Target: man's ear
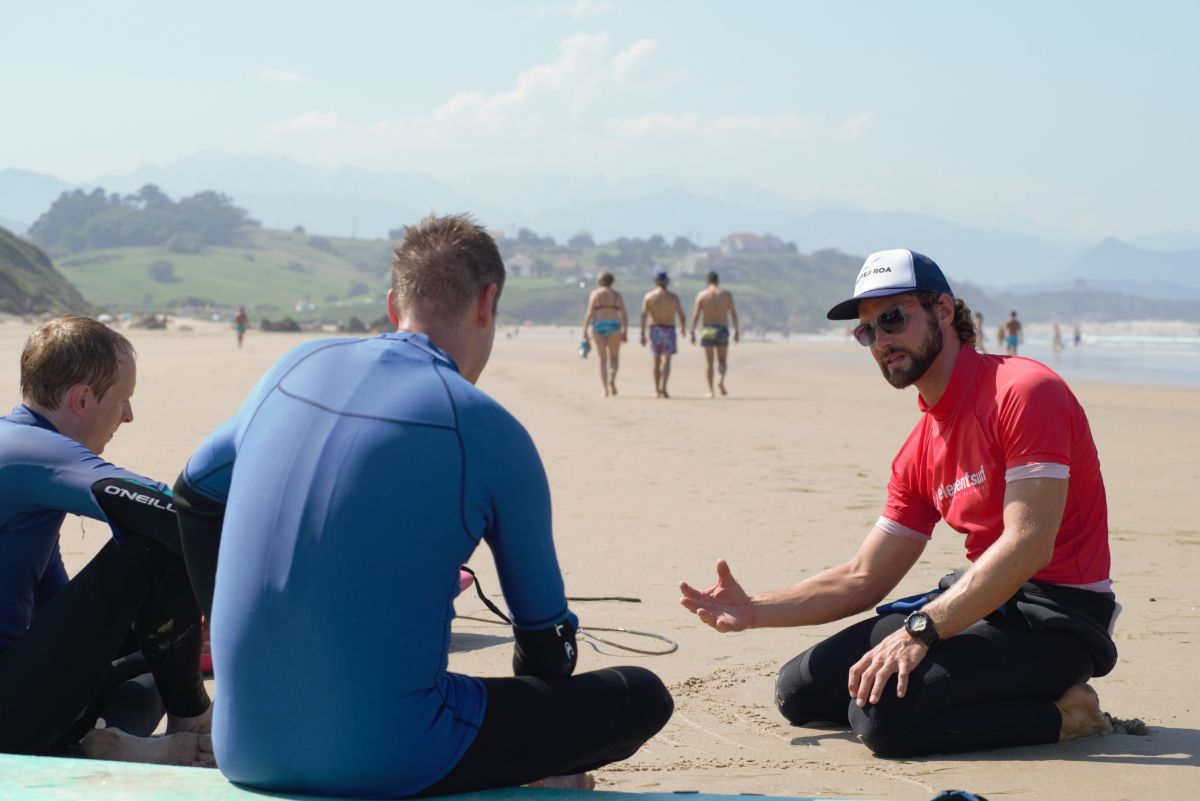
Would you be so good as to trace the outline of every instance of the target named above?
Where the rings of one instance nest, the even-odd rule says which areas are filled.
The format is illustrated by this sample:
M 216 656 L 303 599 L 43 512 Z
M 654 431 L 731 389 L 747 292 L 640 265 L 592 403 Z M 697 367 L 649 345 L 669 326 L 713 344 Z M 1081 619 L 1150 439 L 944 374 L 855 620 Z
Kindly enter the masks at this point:
M 72 386 L 64 393 L 60 407 L 73 414 L 78 415 L 85 414 L 91 406 L 95 404 L 96 398 L 89 384 L 79 383 Z
M 481 289 L 477 302 L 476 317 L 478 326 L 485 328 L 492 324 L 495 313 L 496 298 L 500 288 L 495 284 L 490 284 L 482 290 Z
M 387 315 L 394 328 L 399 328 L 399 319 L 398 314 L 395 308 L 394 298 L 394 290 L 389 289 L 386 297 Z

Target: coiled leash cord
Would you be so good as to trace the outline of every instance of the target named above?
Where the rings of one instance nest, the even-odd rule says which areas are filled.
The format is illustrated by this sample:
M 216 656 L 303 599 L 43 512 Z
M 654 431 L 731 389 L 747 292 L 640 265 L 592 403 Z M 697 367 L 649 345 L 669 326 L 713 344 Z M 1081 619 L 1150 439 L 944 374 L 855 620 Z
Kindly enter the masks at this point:
M 665 656 L 678 650 L 678 644 L 665 636 L 650 632 L 617 627 L 601 627 L 583 626 L 578 629 L 579 634 L 591 640 L 631 653 L 654 656 Z M 477 595 L 484 604 L 500 620 L 495 620 L 471 616 L 459 615 L 459 619 L 498 625 L 505 624 L 512 625 L 512 620 L 492 602 L 484 593 L 475 572 L 468 567 L 462 566 L 462 570 L 471 575 Z M 596 636 L 593 632 L 609 632 L 653 639 L 666 643 L 669 647 L 664 650 L 649 650 L 636 648 Z M 567 597 L 568 601 L 584 602 L 601 601 L 614 601 L 630 603 L 642 603 L 639 598 L 621 596 L 597 596 L 593 597 Z

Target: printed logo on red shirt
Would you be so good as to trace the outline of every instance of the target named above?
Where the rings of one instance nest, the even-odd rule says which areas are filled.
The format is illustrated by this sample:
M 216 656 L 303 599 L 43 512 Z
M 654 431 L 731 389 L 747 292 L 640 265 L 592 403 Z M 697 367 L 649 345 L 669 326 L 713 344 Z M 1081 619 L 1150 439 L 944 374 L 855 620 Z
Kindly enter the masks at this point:
M 977 472 L 971 473 L 964 472 L 953 484 L 939 485 L 936 492 L 935 501 L 940 504 L 944 500 L 951 499 L 957 494 L 967 489 L 975 488 L 985 483 L 987 479 L 984 466 L 982 464 Z

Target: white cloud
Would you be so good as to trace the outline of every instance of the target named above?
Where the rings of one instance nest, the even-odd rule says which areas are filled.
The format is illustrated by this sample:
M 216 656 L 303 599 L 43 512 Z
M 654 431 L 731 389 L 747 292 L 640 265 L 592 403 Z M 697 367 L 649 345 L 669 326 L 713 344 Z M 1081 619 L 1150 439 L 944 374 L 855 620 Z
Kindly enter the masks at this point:
M 268 68 L 264 68 L 259 71 L 257 78 L 261 81 L 284 83 L 292 83 L 299 82 L 304 80 L 304 76 L 296 72 L 278 69 Z
M 644 64 L 658 51 L 658 44 L 654 39 L 643 38 L 616 55 L 613 61 L 613 77 L 619 81 L 627 81 L 638 70 L 639 66 Z
M 655 39 L 641 38 L 624 47 L 616 48 L 606 32 L 574 35 L 561 41 L 554 57 L 524 69 L 498 89 L 461 91 L 423 113 L 359 123 L 342 120 L 334 110 L 314 110 L 268 125 L 263 132 L 263 146 L 308 161 L 331 165 L 438 169 L 536 170 L 635 172 L 640 169 L 671 170 L 687 173 L 748 166 L 766 159 L 774 144 L 814 133 L 815 124 L 796 113 L 716 114 L 685 109 L 665 111 L 666 102 L 678 102 L 679 94 L 669 86 L 679 81 L 680 69 L 665 60 Z
M 676 114 L 654 113 L 638 117 L 613 120 L 608 123 L 610 130 L 632 137 L 674 138 L 694 135 L 701 130 L 699 115 L 695 113 Z
M 874 114 L 870 112 L 862 112 L 847 119 L 838 126 L 838 130 L 844 137 L 852 139 L 858 139 L 864 136 L 874 124 L 876 118 Z

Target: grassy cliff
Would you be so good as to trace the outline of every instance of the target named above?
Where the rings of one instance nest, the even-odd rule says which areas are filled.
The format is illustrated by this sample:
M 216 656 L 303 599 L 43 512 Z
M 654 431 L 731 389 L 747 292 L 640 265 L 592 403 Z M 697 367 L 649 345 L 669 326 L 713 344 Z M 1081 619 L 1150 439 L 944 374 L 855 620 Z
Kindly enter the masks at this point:
M 0 312 L 14 314 L 33 314 L 70 312 L 93 313 L 94 309 L 75 286 L 56 270 L 48 257 L 39 248 L 0 227 Z

